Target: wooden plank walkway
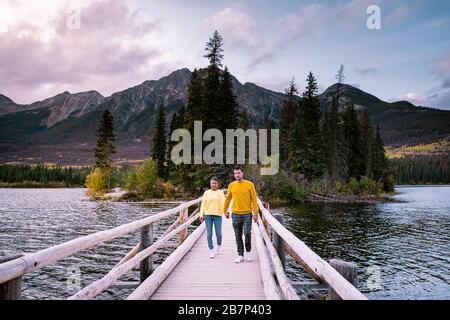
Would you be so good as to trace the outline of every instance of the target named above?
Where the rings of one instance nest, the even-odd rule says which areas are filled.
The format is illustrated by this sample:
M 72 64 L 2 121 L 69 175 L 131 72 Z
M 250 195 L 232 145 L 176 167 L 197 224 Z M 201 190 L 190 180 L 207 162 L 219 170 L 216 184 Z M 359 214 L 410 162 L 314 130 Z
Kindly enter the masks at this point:
M 209 250 L 207 245 L 206 230 L 203 234 L 181 261 L 150 298 L 155 300 L 160 299 L 167 299 L 178 300 L 189 299 L 196 300 L 200 299 L 217 300 L 223 300 L 234 299 L 238 300 L 247 299 L 261 300 L 265 299 L 264 289 L 261 274 L 254 238 L 252 236 L 252 256 L 253 260 L 250 262 L 245 261 L 239 264 L 233 262 L 237 255 L 234 232 L 232 227 L 231 218 L 227 219 L 223 216 L 222 230 L 223 238 L 221 252 L 214 258 L 209 258 Z M 216 246 L 216 239 L 214 234 L 213 239 Z M 254 223 L 252 228 L 258 227 Z

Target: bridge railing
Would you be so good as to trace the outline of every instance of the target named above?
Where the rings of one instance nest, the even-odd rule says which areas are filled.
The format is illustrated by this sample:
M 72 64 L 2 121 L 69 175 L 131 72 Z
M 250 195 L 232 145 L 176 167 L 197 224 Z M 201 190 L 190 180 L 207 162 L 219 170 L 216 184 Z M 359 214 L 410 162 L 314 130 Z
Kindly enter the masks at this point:
M 206 228 L 204 222 L 188 237 L 188 227 L 199 217 L 198 208 L 188 217 L 188 207 L 201 203 L 201 197 L 171 209 L 165 210 L 149 217 L 128 223 L 118 227 L 85 236 L 33 253 L 0 264 L 0 285 L 10 289 L 14 286 L 3 286 L 7 284 L 19 284 L 20 290 L 20 279 L 24 274 L 33 272 L 53 263 L 101 243 L 117 238 L 138 230 L 141 230 L 141 241 L 111 270 L 103 277 L 73 295 L 68 299 L 91 299 L 116 283 L 119 278 L 131 270 L 140 263 L 141 285 L 126 299 L 148 299 L 170 273 L 198 239 Z M 336 270 L 282 225 L 258 199 L 258 203 L 261 214 L 256 226 L 252 230 L 257 248 L 265 294 L 267 299 L 286 299 L 295 300 L 300 299 L 284 271 L 284 260 L 279 251 L 286 250 L 309 273 L 321 283 L 327 283 L 341 299 L 367 299 L 364 295 L 360 292 Z M 168 241 L 172 238 L 179 233 L 179 243 L 176 250 L 154 271 L 152 265 L 152 254 L 158 249 L 169 245 Z M 157 241 L 153 242 L 153 224 L 176 213 L 180 213 L 179 217 Z M 268 231 L 268 225 L 273 233 L 276 241 L 272 241 Z
M 258 257 L 260 262 L 260 267 L 265 293 L 266 298 L 270 300 L 300 300 L 300 298 L 293 287 L 284 270 L 284 266 L 276 249 L 265 227 L 260 214 L 257 223 L 255 223 L 256 227 L 252 228 L 256 244 Z
M 368 300 L 365 296 L 326 261 L 319 256 L 304 243 L 281 224 L 262 203 L 261 199 L 258 198 L 258 203 L 262 218 L 258 223 L 258 228 L 265 240 L 267 237 L 266 246 L 270 240 L 264 233 L 265 230 L 264 225 L 270 226 L 279 238 L 283 239 L 284 243 L 282 249 L 286 248 L 286 251 L 312 276 L 321 283 L 326 283 L 341 298 L 345 300 Z M 271 256 L 275 266 L 275 272 L 282 291 L 285 296 L 290 295 L 292 290 L 286 283 L 286 281 L 281 274 L 279 257 L 275 257 L 273 250 Z M 277 296 L 276 289 L 271 289 L 273 296 Z M 269 289 L 274 286 L 269 284 Z
M 32 253 L 27 254 L 0 264 L 0 286 L 6 290 L 17 291 L 17 287 L 20 289 L 20 279 L 23 275 L 34 272 L 40 269 L 86 249 L 91 248 L 101 243 L 115 239 L 136 231 L 141 230 L 141 242 L 137 245 L 106 275 L 74 295 L 68 299 L 90 299 L 100 293 L 111 285 L 124 274 L 140 263 L 141 281 L 148 277 L 152 271 L 151 255 L 158 249 L 167 246 L 170 239 L 179 233 L 179 243 L 183 243 L 187 239 L 188 227 L 199 217 L 198 208 L 188 217 L 188 207 L 201 203 L 202 197 L 181 204 L 174 208 L 162 211 L 151 216 L 110 229 L 84 236 Z M 179 212 L 179 217 L 157 241 L 153 243 L 153 224 Z M 12 295 L 6 291 L 4 296 L 8 299 L 20 299 L 20 290 Z M 202 223 L 200 230 L 205 227 Z M 16 288 L 12 287 L 13 282 Z

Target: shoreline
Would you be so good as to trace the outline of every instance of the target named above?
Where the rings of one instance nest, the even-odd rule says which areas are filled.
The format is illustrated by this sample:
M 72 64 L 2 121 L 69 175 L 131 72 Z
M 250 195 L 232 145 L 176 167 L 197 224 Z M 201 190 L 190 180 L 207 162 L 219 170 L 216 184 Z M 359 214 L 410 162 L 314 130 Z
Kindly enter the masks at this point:
M 371 204 L 391 202 L 395 202 L 395 199 L 393 197 L 395 193 L 391 194 L 369 195 L 357 195 L 335 194 L 313 193 L 308 196 L 308 202 L 313 203 L 347 203 L 351 204 L 354 203 L 367 204 Z
M 294 203 L 327 203 L 370 204 L 392 202 L 396 201 L 392 198 L 396 193 L 391 194 L 369 195 L 353 195 L 341 194 L 319 193 L 310 193 L 303 201 L 295 202 Z M 93 198 L 91 196 L 91 201 L 107 201 L 127 203 L 138 204 L 154 204 L 165 203 L 180 204 L 191 199 L 196 196 L 189 197 L 185 196 L 178 198 L 151 198 L 134 201 L 130 199 L 130 195 L 137 197 L 140 195 L 131 194 L 126 191 L 121 189 Z M 288 205 L 293 203 L 286 200 L 277 198 L 264 197 L 265 201 L 278 206 L 281 205 Z
M 395 202 L 394 196 L 402 192 L 395 192 L 391 194 L 369 195 L 334 194 L 330 193 L 312 193 L 307 196 L 305 200 L 297 202 L 291 202 L 287 200 L 277 198 L 263 197 L 266 201 L 277 206 L 301 203 L 331 203 L 354 204 L 371 204 Z M 186 195 L 170 198 L 144 198 L 133 200 L 133 197 L 129 198 L 130 195 L 127 191 L 120 188 L 115 188 L 112 192 L 106 193 L 103 195 L 89 198 L 89 201 L 106 201 L 127 203 L 136 204 L 151 204 L 155 205 L 160 204 L 180 204 L 196 196 L 186 196 Z M 87 187 L 77 186 L 70 187 L 34 186 L 5 187 L 0 184 L 0 189 L 83 189 L 87 190 Z M 450 184 L 435 184 L 431 185 L 395 185 L 395 189 L 409 188 L 414 187 L 450 187 Z M 141 196 L 135 194 L 136 198 Z M 126 199 L 122 197 L 126 195 Z

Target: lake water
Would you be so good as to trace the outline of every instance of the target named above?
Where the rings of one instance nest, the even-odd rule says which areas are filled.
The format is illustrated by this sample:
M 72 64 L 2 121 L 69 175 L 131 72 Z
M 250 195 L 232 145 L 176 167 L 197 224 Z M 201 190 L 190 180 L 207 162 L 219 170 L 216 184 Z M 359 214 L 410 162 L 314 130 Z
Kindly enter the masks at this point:
M 357 263 L 359 267 L 359 277 L 358 288 L 371 299 L 450 299 L 450 187 L 399 187 L 396 202 L 370 205 L 309 204 L 272 208 L 273 212 L 284 214 L 287 227 L 324 259 L 336 258 Z M 0 189 L 0 250 L 9 250 L 28 253 L 37 251 L 83 235 L 110 228 L 145 217 L 159 211 L 175 206 L 174 204 L 156 207 L 148 205 L 89 201 L 84 195 L 84 189 Z M 64 299 L 75 293 L 77 285 L 84 287 L 108 272 L 139 240 L 137 233 L 96 246 L 23 277 L 23 299 Z M 133 290 L 112 288 L 99 295 L 98 299 L 123 299 Z M 308 277 L 293 260 L 288 258 L 287 269 L 290 279 L 303 280 Z M 175 220 L 175 216 L 162 221 L 156 231 L 157 237 Z M 157 267 L 172 250 L 165 249 L 158 252 L 154 259 Z M 139 280 L 139 270 L 134 270 L 120 280 Z
M 272 208 L 273 212 L 284 213 L 287 228 L 302 240 L 320 256 L 327 260 L 334 258 L 355 262 L 360 267 L 358 288 L 371 299 L 450 299 L 450 187 L 400 187 L 395 190 L 400 193 L 394 198 L 399 202 L 368 205 L 319 204 L 305 204 L 283 208 Z M 296 263 L 289 258 L 288 269 L 292 278 L 300 278 L 302 274 Z

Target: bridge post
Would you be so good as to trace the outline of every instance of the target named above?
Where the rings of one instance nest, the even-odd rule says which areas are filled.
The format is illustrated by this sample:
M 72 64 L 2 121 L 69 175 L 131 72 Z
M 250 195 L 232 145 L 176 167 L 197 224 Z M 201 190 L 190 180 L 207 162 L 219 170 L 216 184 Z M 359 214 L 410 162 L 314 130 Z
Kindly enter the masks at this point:
M 188 208 L 187 208 L 180 210 L 180 225 L 185 223 L 188 219 Z M 188 227 L 186 227 L 186 228 L 179 232 L 179 244 L 183 243 L 186 238 L 187 238 L 188 232 Z
M 344 260 L 335 259 L 330 259 L 329 264 L 337 271 L 348 281 L 354 286 L 356 287 L 357 281 L 357 266 L 355 263 L 343 261 Z M 331 300 L 342 300 L 336 292 L 330 286 L 328 290 L 328 299 Z
M 22 276 L 17 277 L 4 283 L 0 284 L 0 300 L 21 300 L 21 288 Z M 22 254 L 14 254 L 9 251 L 0 251 L 0 264 L 13 260 L 22 256 Z
M 141 228 L 141 232 L 140 236 L 141 238 L 140 245 L 140 252 L 147 248 L 153 244 L 153 223 L 151 223 Z M 153 253 L 146 258 L 140 262 L 140 283 L 144 282 L 151 274 L 153 271 Z
M 275 248 L 283 266 L 283 269 L 285 269 L 285 242 L 283 238 L 282 238 L 274 231 L 272 234 L 272 241 Z M 284 226 L 284 216 L 281 214 L 272 214 L 278 221 L 282 225 Z
M 270 226 L 267 222 L 265 218 L 263 213 L 261 211 L 261 216 L 263 224 L 266 230 L 266 231 L 270 238 L 272 238 L 273 232 L 272 228 Z M 264 201 L 262 203 L 265 209 L 266 208 L 270 213 L 270 207 L 269 203 Z

